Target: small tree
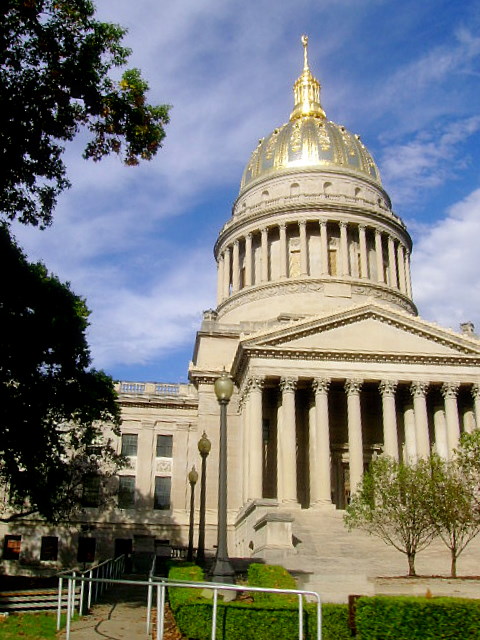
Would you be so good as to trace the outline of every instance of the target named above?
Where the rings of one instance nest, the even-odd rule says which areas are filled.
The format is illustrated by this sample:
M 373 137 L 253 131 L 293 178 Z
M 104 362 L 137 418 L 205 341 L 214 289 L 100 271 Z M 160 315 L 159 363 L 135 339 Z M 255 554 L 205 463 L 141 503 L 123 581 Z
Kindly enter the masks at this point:
M 478 483 L 475 487 L 475 474 L 471 474 L 472 469 L 464 469 L 459 459 L 455 457 L 451 460 L 447 461 L 433 454 L 429 460 L 430 468 L 430 489 L 424 493 L 424 505 L 426 509 L 437 534 L 451 552 L 451 577 L 457 577 L 456 567 L 458 558 L 467 546 L 480 532 L 480 511 L 478 501 Z
M 415 576 L 415 556 L 430 544 L 435 534 L 435 529 L 424 505 L 423 496 L 429 486 L 428 464 L 423 460 L 414 465 L 405 465 L 383 455 L 373 461 L 364 476 L 359 489 L 353 496 L 346 510 L 345 523 L 348 529 L 358 528 L 379 538 L 408 557 L 408 576 Z

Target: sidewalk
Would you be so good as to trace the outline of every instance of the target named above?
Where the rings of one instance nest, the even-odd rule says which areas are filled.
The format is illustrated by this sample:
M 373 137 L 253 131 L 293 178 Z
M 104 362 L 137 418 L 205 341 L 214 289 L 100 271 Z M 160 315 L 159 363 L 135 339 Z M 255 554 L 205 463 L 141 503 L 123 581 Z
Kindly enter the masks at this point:
M 92 607 L 92 613 L 72 622 L 70 632 L 70 640 L 93 640 L 97 639 L 108 640 L 143 640 L 147 639 L 146 630 L 147 608 L 147 586 L 115 585 L 102 597 L 102 601 Z M 66 639 L 66 632 L 63 628 L 58 637 L 62 640 Z

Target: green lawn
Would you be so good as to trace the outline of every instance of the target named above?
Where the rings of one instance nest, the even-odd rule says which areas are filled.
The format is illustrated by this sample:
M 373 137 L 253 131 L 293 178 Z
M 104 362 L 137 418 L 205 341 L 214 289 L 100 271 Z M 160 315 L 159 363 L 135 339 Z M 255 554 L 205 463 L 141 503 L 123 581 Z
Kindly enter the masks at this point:
M 56 637 L 56 618 L 55 614 L 47 614 L 40 613 L 36 614 L 27 614 L 11 615 L 5 618 L 0 618 L 0 639 L 3 640 L 54 640 Z

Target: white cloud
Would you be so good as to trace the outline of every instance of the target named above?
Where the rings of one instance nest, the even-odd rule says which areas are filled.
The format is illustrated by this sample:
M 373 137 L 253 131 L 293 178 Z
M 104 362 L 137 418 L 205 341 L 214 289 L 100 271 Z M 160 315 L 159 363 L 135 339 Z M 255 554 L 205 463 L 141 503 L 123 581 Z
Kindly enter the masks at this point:
M 479 256 L 480 221 L 480 188 L 450 208 L 446 218 L 433 225 L 431 229 L 420 238 L 414 251 L 412 264 L 414 296 L 422 315 L 441 324 L 458 330 L 459 323 L 469 320 L 475 322 L 477 329 L 480 329 L 480 299 Z

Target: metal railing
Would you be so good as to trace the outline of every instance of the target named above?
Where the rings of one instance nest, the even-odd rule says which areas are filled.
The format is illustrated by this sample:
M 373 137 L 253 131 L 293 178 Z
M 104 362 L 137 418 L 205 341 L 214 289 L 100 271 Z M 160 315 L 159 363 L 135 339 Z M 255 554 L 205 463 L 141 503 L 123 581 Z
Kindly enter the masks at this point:
M 70 621 L 74 615 L 76 602 L 78 599 L 78 612 L 81 616 L 95 603 L 112 582 L 124 573 L 125 567 L 125 556 L 123 555 L 116 558 L 111 558 L 82 572 L 70 571 L 72 572 L 62 572 L 59 576 L 57 607 L 57 631 L 61 626 L 61 615 L 63 600 L 63 586 L 64 580 L 67 580 L 67 627 L 69 631 L 70 625 Z M 85 602 L 85 584 L 87 584 L 87 597 Z M 76 585 L 77 581 L 79 585 L 78 595 Z
M 68 581 L 68 596 L 67 611 L 66 640 L 70 640 L 70 622 L 75 606 L 74 602 L 75 582 L 94 583 L 125 584 L 148 587 L 147 617 L 146 624 L 146 634 L 149 638 L 151 630 L 151 619 L 153 595 L 153 589 L 157 590 L 155 596 L 157 624 L 156 629 L 156 640 L 163 640 L 165 623 L 164 614 L 167 588 L 177 587 L 179 588 L 208 589 L 213 591 L 212 614 L 212 624 L 211 639 L 215 640 L 216 636 L 218 609 L 218 591 L 253 592 L 298 595 L 298 640 L 303 640 L 304 636 L 303 626 L 304 612 L 303 608 L 304 598 L 309 597 L 316 601 L 317 623 L 317 640 L 321 640 L 322 636 L 321 627 L 321 602 L 319 594 L 312 591 L 253 587 L 246 585 L 239 586 L 208 582 L 175 581 L 164 578 L 154 578 L 150 573 L 148 581 L 140 581 L 92 578 L 83 576 L 64 576 Z M 82 613 L 80 606 L 78 611 Z

